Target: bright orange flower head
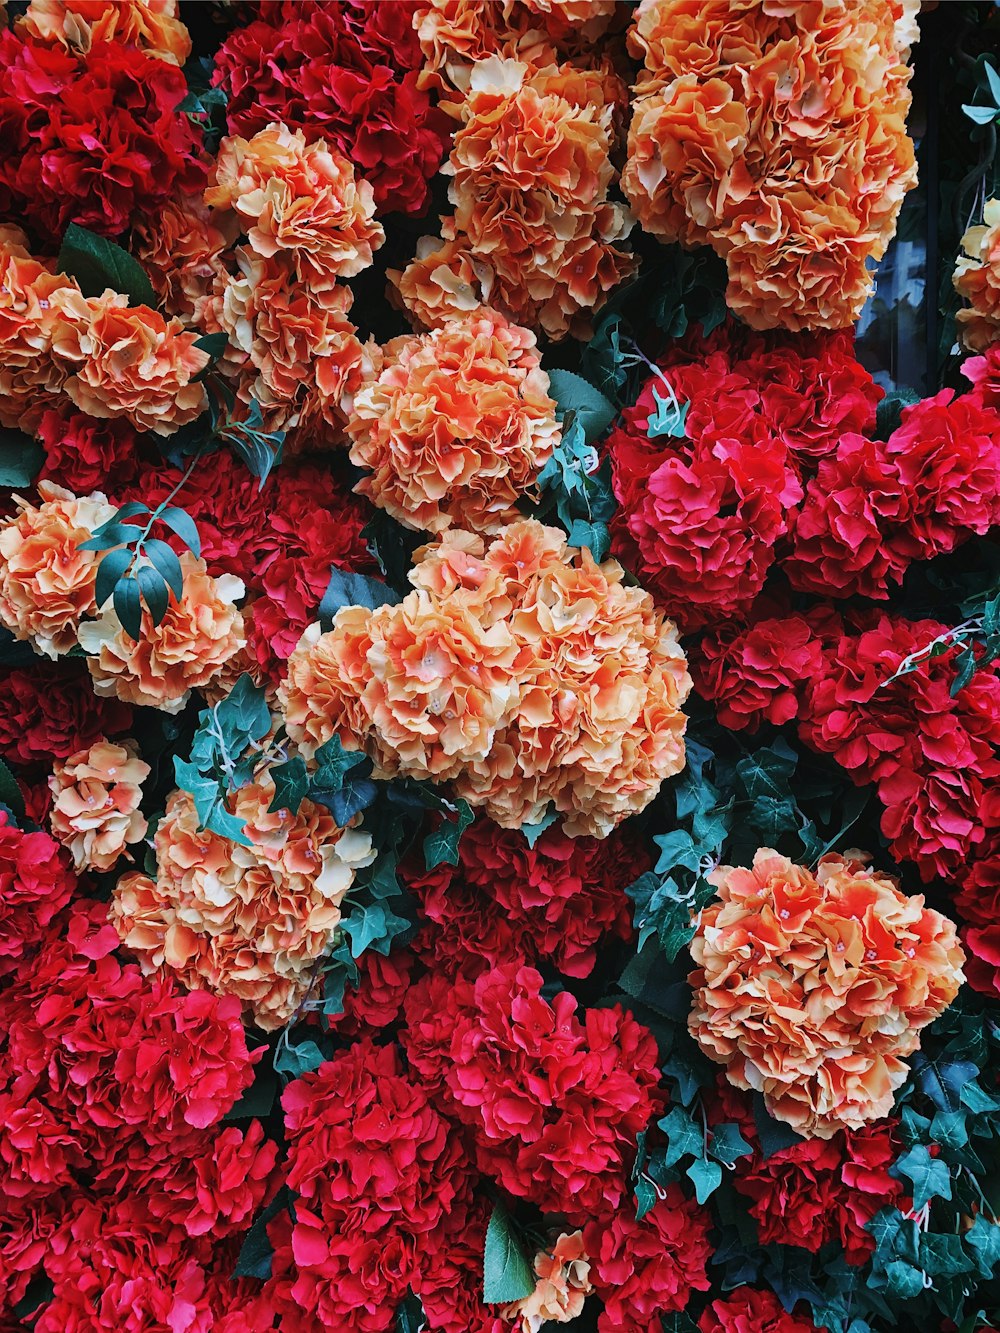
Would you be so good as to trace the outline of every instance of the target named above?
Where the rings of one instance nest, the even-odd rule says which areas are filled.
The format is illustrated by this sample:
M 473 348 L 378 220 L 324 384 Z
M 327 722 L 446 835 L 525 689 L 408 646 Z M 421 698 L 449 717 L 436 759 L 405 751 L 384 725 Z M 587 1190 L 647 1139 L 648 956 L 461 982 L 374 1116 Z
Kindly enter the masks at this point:
M 371 264 L 373 253 L 384 242 L 384 230 L 376 220 L 372 188 L 365 180 L 356 180 L 352 163 L 322 140 L 308 144 L 302 131 L 291 132 L 281 124 L 271 124 L 247 141 L 237 136 L 223 140 L 215 167 L 215 184 L 205 191 L 206 202 L 216 208 L 233 210 L 247 233 L 252 251 L 268 259 L 280 251 L 291 255 L 298 278 L 316 292 L 332 287 L 338 277 L 353 277 Z
M 962 239 L 963 254 L 958 257 L 953 281 L 955 289 L 970 305 L 957 312 L 958 331 L 963 345 L 970 351 L 982 352 L 1000 337 L 1000 199 L 990 199 L 985 203 L 983 224 L 969 228 Z
M 634 271 L 634 257 L 620 245 L 633 224 L 629 212 L 608 198 L 614 172 L 611 157 L 616 145 L 615 116 L 625 97 L 618 77 L 606 70 L 581 70 L 569 64 L 531 67 L 520 60 L 492 56 L 473 64 L 450 159 L 442 170 L 453 177 L 449 192 L 456 213 L 443 223 L 442 240 L 436 252 L 423 242 L 414 275 L 405 272 L 396 280 L 402 300 L 416 298 L 415 311 L 422 320 L 426 307 L 441 302 L 448 287 L 455 287 L 456 311 L 470 308 L 465 288 L 446 277 L 460 257 L 455 241 L 467 249 L 477 282 L 476 300 L 486 301 L 516 322 L 558 338 L 587 327 L 591 313 L 602 305 L 612 289 Z M 429 302 L 420 294 L 437 272 L 441 294 Z
M 488 546 L 471 534 L 448 530 L 441 541 L 418 552 L 410 578 L 416 589 L 397 605 L 340 611 L 329 634 L 308 631 L 292 659 L 279 693 L 289 733 L 299 745 L 313 748 L 336 733 L 348 744 L 363 746 L 381 771 L 454 783 L 454 791 L 507 828 L 538 821 L 550 806 L 564 814 L 567 833 L 606 835 L 620 820 L 648 805 L 663 779 L 680 771 L 684 763 L 682 704 L 692 686 L 674 626 L 656 611 L 647 593 L 623 584 L 623 571 L 613 560 L 597 566 L 586 550 L 571 555 L 563 533 L 525 519 L 511 524 Z
M 65 761 L 56 761 L 49 785 L 53 798 L 49 819 L 52 833 L 71 853 L 77 871 L 111 869 L 130 845 L 140 842 L 145 836 L 148 825 L 139 808 L 142 796 L 141 785 L 152 770 L 140 759 L 134 741 L 120 745 L 102 739 L 87 750 L 78 752 Z
M 171 714 L 181 710 L 193 690 L 209 684 L 245 644 L 242 615 L 234 603 L 244 595 L 244 584 L 229 574 L 216 579 L 208 574 L 203 561 L 186 552 L 180 558 L 183 575 L 183 594 L 179 602 L 172 593 L 165 617 L 154 627 L 149 612 L 144 609 L 138 641 L 127 636 L 111 604 L 100 618 L 80 628 L 79 642 L 89 656 L 88 665 L 97 695 L 114 696 L 126 702 L 158 708 Z
M 96 613 L 95 588 L 99 553 L 79 549 L 97 527 L 110 520 L 116 511 L 100 493 L 78 499 L 69 492 L 45 480 L 37 485 L 42 504 L 35 506 L 17 496 L 17 512 L 0 527 L 0 619 L 18 640 L 30 642 L 37 653 L 54 658 L 74 647 L 84 618 Z
M 200 827 L 191 795 L 175 790 L 155 834 L 157 878 L 134 874 L 123 876 L 116 888 L 109 916 L 127 948 L 137 955 L 144 973 L 162 969 L 174 972 L 185 987 L 239 997 L 253 1021 L 268 1031 L 282 1026 L 292 1018 L 318 978 L 317 964 L 333 945 L 341 918 L 340 906 L 359 869 L 375 859 L 370 836 L 358 829 L 340 829 L 325 808 L 305 800 L 294 817 L 288 810 L 270 811 L 275 789 L 268 772 L 261 772 L 231 800 L 232 812 L 243 822 L 249 848 Z
M 180 195 L 162 205 L 155 214 L 140 218 L 133 229 L 131 251 L 148 274 L 164 311 L 191 324 L 200 325 L 216 281 L 224 273 L 223 253 L 234 238 L 218 224 L 226 219 L 212 216 L 200 198 Z
M 534 481 L 559 438 L 547 376 L 541 368 L 534 335 L 491 312 L 485 310 L 424 335 L 395 340 L 386 347 L 378 377 L 363 383 L 350 400 L 347 424 L 353 462 L 373 472 L 355 488 L 409 527 L 437 532 L 454 523 L 476 531 L 495 531 L 515 518 L 518 498 L 535 494 Z
M 123 46 L 132 46 L 175 65 L 184 65 L 193 47 L 187 28 L 177 17 L 177 0 L 31 0 L 26 12 L 16 25 L 18 32 L 36 42 L 53 43 L 84 53 L 96 42 L 113 42 Z
M 688 246 L 709 244 L 727 261 L 729 306 L 755 328 L 845 327 L 855 320 L 873 285 L 868 260 L 881 258 L 893 234 L 904 194 L 916 184 L 915 160 L 904 122 L 909 105 L 907 56 L 914 35 L 915 0 L 848 0 L 843 4 L 732 5 L 719 0 L 641 0 L 628 42 L 645 66 L 635 88 L 623 188 L 645 229 Z
M 767 848 L 757 852 L 752 869 L 721 867 L 709 876 L 719 895 L 702 913 L 690 949 L 698 969 L 689 976 L 695 993 L 688 1027 L 706 1055 L 724 1066 L 732 1085 L 761 1092 L 770 1113 L 806 1136 L 830 1138 L 842 1127 L 858 1128 L 889 1113 L 894 1093 L 909 1073 L 903 1059 L 919 1047 L 920 1031 L 951 1003 L 963 981 L 963 956 L 953 923 L 925 906 L 923 897 L 906 897 L 893 879 L 867 866 L 862 853 L 825 856 L 815 874 Z
M 76 291 L 61 291 L 55 297 L 58 309 L 52 337 L 55 354 L 68 373 L 64 389 L 76 405 L 93 417 L 128 419 L 138 430 L 167 435 L 200 416 L 207 404 L 204 386 L 196 380 L 209 361 L 209 353 L 195 346 L 199 333 L 185 330 L 179 319 L 168 319 L 146 306 L 130 307 L 127 296 L 108 291 L 101 297 L 85 299 Z

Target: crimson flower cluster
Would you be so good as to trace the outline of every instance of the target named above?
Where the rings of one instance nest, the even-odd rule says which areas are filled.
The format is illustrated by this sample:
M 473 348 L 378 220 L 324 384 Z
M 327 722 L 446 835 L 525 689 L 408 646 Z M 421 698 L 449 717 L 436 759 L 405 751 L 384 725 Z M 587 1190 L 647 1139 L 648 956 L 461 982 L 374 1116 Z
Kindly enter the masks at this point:
M 324 140 L 344 153 L 372 186 L 379 210 L 419 214 L 427 203 L 429 178 L 436 173 L 449 141 L 449 123 L 417 80 L 424 59 L 413 23 L 416 0 L 396 0 L 390 5 L 371 5 L 362 0 L 345 0 L 333 7 L 314 0 L 267 0 L 255 21 L 234 30 L 218 50 L 214 80 L 229 94 L 227 114 L 230 133 L 250 137 L 274 121 Z
M 134 216 L 152 216 L 176 190 L 192 193 L 205 187 L 206 167 L 198 131 L 178 108 L 189 90 L 181 70 L 174 64 L 114 41 L 96 41 L 82 54 L 3 31 L 0 36 L 0 218 L 28 226 L 48 243 L 72 222 L 113 238 L 124 230 Z
M 795 591 L 886 599 L 912 561 L 950 552 L 974 534 L 983 534 L 1000 518 L 1000 416 L 979 391 L 957 396 L 949 389 L 904 409 L 900 425 L 885 442 L 873 438 L 875 408 L 882 392 L 856 360 L 847 334 L 765 335 L 746 332 L 728 321 L 706 338 L 694 335 L 669 350 L 607 442 L 620 509 L 613 523 L 614 549 L 689 632 L 748 611 L 773 569 L 779 568 Z M 681 426 L 672 403 L 688 406 Z

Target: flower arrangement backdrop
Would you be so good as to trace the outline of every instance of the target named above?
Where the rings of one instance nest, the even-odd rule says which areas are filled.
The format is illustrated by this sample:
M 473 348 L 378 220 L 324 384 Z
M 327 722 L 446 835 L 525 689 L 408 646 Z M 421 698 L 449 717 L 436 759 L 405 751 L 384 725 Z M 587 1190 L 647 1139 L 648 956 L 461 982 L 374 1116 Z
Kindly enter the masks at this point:
M 1000 16 L 992 4 L 867 0 L 216 0 L 8 0 L 0 46 L 0 1333 L 531 1333 L 563 1323 L 583 1333 L 986 1333 L 1000 1326 L 1000 174 Z

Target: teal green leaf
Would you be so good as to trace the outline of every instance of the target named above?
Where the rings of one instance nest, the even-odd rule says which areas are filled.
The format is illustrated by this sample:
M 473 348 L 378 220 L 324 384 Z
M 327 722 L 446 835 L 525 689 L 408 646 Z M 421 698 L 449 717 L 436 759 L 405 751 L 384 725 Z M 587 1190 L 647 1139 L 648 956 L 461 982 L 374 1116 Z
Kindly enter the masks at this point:
M 12 429 L 0 428 L 0 488 L 20 488 L 30 486 L 45 462 L 44 450 L 39 443 L 25 433 Z
M 947 1164 L 943 1159 L 932 1157 L 926 1144 L 917 1143 L 900 1156 L 890 1170 L 893 1175 L 911 1182 L 914 1210 L 918 1211 L 934 1197 L 950 1199 L 952 1191 L 950 1174 Z
M 57 261 L 57 271 L 76 279 L 85 297 L 99 297 L 108 288 L 128 296 L 131 305 L 156 307 L 156 295 L 149 278 L 138 262 L 117 244 L 84 228 L 72 223 L 67 227 Z
M 565 417 L 569 412 L 573 412 L 583 429 L 588 445 L 601 436 L 616 416 L 616 407 L 603 393 L 581 376 L 567 370 L 553 369 L 549 374 L 551 396 L 555 399 L 560 417 Z
M 510 1217 L 502 1204 L 496 1203 L 490 1218 L 485 1239 L 483 1278 L 483 1300 L 491 1304 L 510 1303 L 530 1296 L 536 1287 L 534 1273 L 515 1234 Z

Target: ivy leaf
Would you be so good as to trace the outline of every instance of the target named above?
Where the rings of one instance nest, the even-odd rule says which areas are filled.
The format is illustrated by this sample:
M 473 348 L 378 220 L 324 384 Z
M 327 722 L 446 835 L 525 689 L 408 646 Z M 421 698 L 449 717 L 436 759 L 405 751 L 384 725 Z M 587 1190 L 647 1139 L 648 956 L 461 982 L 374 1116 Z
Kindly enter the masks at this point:
M 972 1226 L 964 1235 L 963 1240 L 970 1248 L 981 1275 L 986 1278 L 991 1278 L 994 1270 L 1000 1261 L 1000 1224 L 989 1221 L 981 1212 L 975 1219 Z
M 934 1197 L 950 1199 L 952 1192 L 950 1172 L 944 1160 L 932 1157 L 926 1144 L 917 1143 L 899 1157 L 889 1172 L 898 1178 L 905 1178 L 911 1182 L 914 1210 L 919 1211 Z
M 712 1132 L 708 1150 L 709 1154 L 725 1165 L 731 1166 L 741 1157 L 753 1154 L 753 1148 L 743 1137 L 737 1124 L 727 1122 L 716 1126 Z
M 605 559 L 610 549 L 610 535 L 607 525 L 602 522 L 594 523 L 581 519 L 575 519 L 568 534 L 568 545 L 578 549 L 587 548 L 596 562 L 600 563 Z
M 690 1316 L 683 1312 L 662 1315 L 663 1333 L 698 1333 L 698 1328 Z
M 924 1291 L 924 1274 L 920 1269 L 898 1260 L 893 1260 L 886 1266 L 885 1273 L 887 1282 L 886 1289 L 889 1296 L 898 1300 L 913 1300 Z
M 771 746 L 763 748 L 737 762 L 736 772 L 749 800 L 754 801 L 766 798 L 786 800 L 789 794 L 789 784 L 798 763 L 798 757 L 786 742 L 780 739 Z
M 291 1081 L 302 1075 L 318 1068 L 323 1064 L 326 1058 L 318 1045 L 309 1039 L 292 1046 L 288 1041 L 278 1045 L 274 1061 L 274 1070 Z
M 396 1315 L 396 1333 L 419 1333 L 427 1327 L 421 1302 L 409 1291 L 403 1303 L 398 1309 Z
M 682 1107 L 674 1106 L 667 1115 L 658 1121 L 658 1127 L 668 1138 L 668 1146 L 663 1155 L 664 1164 L 669 1167 L 675 1165 L 687 1154 L 700 1159 L 704 1154 L 704 1134 L 702 1129 Z
M 348 773 L 359 766 L 367 763 L 368 767 L 367 771 L 371 771 L 370 764 L 363 750 L 349 750 L 344 747 L 339 737 L 335 733 L 331 738 L 317 749 L 315 756 L 318 766 L 312 782 L 317 789 L 336 790 L 340 787 Z
M 25 433 L 12 429 L 0 428 L 0 487 L 9 488 L 29 487 L 44 464 L 45 454 L 41 445 Z
M 521 826 L 521 830 L 530 848 L 534 848 L 540 836 L 558 820 L 558 812 L 550 807 L 543 815 L 540 820 L 533 824 L 525 824 Z
M 777 1120 L 768 1113 L 763 1097 L 759 1092 L 752 1095 L 755 1126 L 760 1143 L 763 1156 L 766 1160 L 779 1151 L 804 1141 L 786 1123 Z
M 615 405 L 601 392 L 581 376 L 567 370 L 554 369 L 549 372 L 550 392 L 557 404 L 557 412 L 561 419 L 572 411 L 582 427 L 585 439 L 588 444 L 600 437 L 617 415 Z
M 931 1276 L 952 1276 L 968 1272 L 974 1267 L 974 1263 L 967 1254 L 958 1235 L 946 1234 L 921 1234 L 919 1242 L 920 1248 L 920 1267 Z
M 967 1060 L 955 1060 L 940 1054 L 932 1058 L 918 1050 L 911 1059 L 912 1076 L 920 1091 L 931 1100 L 940 1111 L 958 1111 L 963 1103 L 963 1090 L 976 1079 L 979 1070 L 976 1064 Z
M 6 763 L 0 758 L 0 801 L 11 813 L 19 825 L 24 822 L 26 815 L 24 796 L 17 782 Z
M 425 868 L 429 870 L 442 863 L 458 865 L 458 852 L 461 835 L 473 821 L 473 812 L 466 801 L 459 799 L 456 803 L 456 818 L 445 817 L 438 826 L 425 837 L 423 845 Z
M 126 295 L 133 306 L 144 305 L 155 309 L 157 302 L 155 292 L 148 276 L 136 260 L 117 244 L 82 227 L 71 223 L 66 229 L 56 265 L 58 271 L 76 279 L 85 297 L 100 297 L 107 288 Z
M 508 1303 L 523 1299 L 532 1294 L 535 1289 L 534 1273 L 514 1233 L 510 1217 L 502 1204 L 496 1203 L 489 1221 L 485 1240 L 484 1255 L 483 1300 L 488 1303 Z
M 333 618 L 342 607 L 357 606 L 374 609 L 382 605 L 398 603 L 402 598 L 384 582 L 365 576 L 351 573 L 334 567 L 327 589 L 321 601 L 317 614 L 320 622 L 332 622 Z
M 270 775 L 274 783 L 275 795 L 268 812 L 273 813 L 285 808 L 292 815 L 296 815 L 309 788 L 309 777 L 305 762 L 300 756 L 295 756 L 286 762 L 270 769 Z
M 224 792 L 216 778 L 203 775 L 196 766 L 174 756 L 175 779 L 178 786 L 192 795 L 200 827 L 217 833 L 240 845 L 248 847 L 253 845 L 245 835 L 243 822 L 227 810 L 224 801 Z
M 394 938 L 410 928 L 411 922 L 394 914 L 389 906 L 382 902 L 359 904 L 340 922 L 341 928 L 350 939 L 350 954 L 355 960 L 370 948 L 383 955 L 388 955 Z
M 690 404 L 681 404 L 668 398 L 662 398 L 654 386 L 652 392 L 657 408 L 648 418 L 646 428 L 647 436 L 651 438 L 659 437 L 684 438 L 686 418 Z
M 655 1205 L 658 1197 L 655 1186 L 645 1175 L 640 1175 L 635 1184 L 636 1212 L 636 1220 L 641 1220 Z
M 695 1161 L 687 1168 L 686 1173 L 695 1186 L 696 1201 L 700 1204 L 704 1204 L 721 1183 L 722 1177 L 722 1169 L 719 1163 L 702 1158 Z

